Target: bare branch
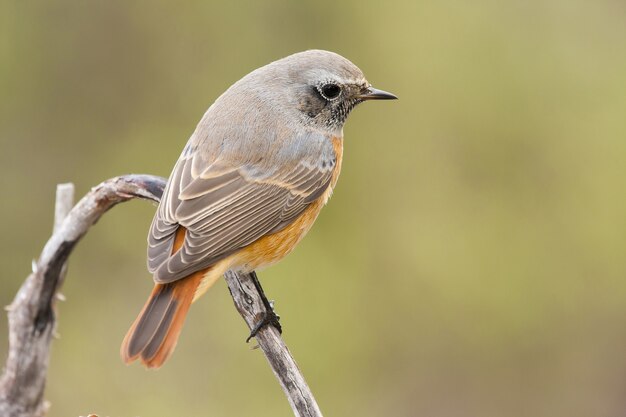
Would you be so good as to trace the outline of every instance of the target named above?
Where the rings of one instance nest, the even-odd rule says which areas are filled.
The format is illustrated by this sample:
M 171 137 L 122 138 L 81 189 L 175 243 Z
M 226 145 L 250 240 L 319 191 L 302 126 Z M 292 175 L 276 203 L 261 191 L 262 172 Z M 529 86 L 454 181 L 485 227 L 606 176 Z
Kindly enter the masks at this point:
M 76 244 L 107 210 L 116 204 L 136 197 L 158 201 L 164 187 L 165 180 L 158 177 L 139 175 L 130 175 L 114 178 L 104 182 L 91 190 L 66 216 L 68 199 L 72 198 L 71 193 L 61 187 L 62 192 L 57 197 L 58 204 L 56 208 L 57 218 L 65 217 L 45 246 L 38 261 L 33 263 L 33 271 L 27 278 L 8 309 L 9 325 L 9 351 L 3 375 L 0 379 L 0 417 L 36 417 L 45 415 L 49 404 L 43 398 L 49 358 L 49 349 L 55 325 L 54 305 L 55 295 L 61 283 L 66 261 Z
M 74 185 L 71 183 L 66 183 L 57 185 L 56 196 L 55 208 L 54 227 L 53 232 L 57 232 L 60 228 L 65 218 L 72 208 L 74 200 Z
M 75 189 L 72 183 L 57 184 L 55 207 L 54 227 L 53 232 L 54 234 L 60 230 L 64 220 L 71 210 L 73 206 Z M 67 270 L 67 263 L 64 263 L 59 273 L 57 289 L 60 289 L 65 278 Z M 57 298 L 62 299 L 61 293 L 57 292 Z
M 273 371 L 288 399 L 295 416 L 300 417 L 321 417 L 322 414 L 300 370 L 278 331 L 273 326 L 265 326 L 259 330 L 255 337 L 266 357 Z M 248 325 L 250 329 L 254 328 L 255 324 L 264 317 L 266 311 L 256 288 L 249 275 L 228 271 L 225 276 L 232 297 L 237 309 Z
M 158 202 L 165 186 L 164 178 L 146 175 L 127 175 L 108 180 L 95 187 L 68 213 L 73 197 L 73 186 L 65 184 L 58 187 L 54 233 L 45 246 L 37 262 L 33 262 L 33 272 L 28 276 L 12 303 L 7 309 L 9 318 L 9 352 L 4 371 L 0 379 L 0 417 L 37 417 L 46 415 L 48 404 L 43 398 L 48 365 L 50 344 L 55 325 L 54 301 L 63 279 L 67 259 L 78 242 L 106 211 L 117 204 L 135 198 L 140 198 Z M 290 402 L 296 416 L 316 417 L 322 415 L 298 367 L 279 334 L 272 327 L 265 327 L 258 332 L 256 338 Z M 264 315 L 264 307 L 260 296 L 248 275 L 228 272 L 226 279 L 237 309 L 250 328 Z

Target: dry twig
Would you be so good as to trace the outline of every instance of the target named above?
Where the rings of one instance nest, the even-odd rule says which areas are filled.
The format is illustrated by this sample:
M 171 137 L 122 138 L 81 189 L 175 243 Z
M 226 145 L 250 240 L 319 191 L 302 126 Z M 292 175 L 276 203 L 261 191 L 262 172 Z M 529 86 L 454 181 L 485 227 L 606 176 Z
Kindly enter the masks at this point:
M 0 417 L 37 417 L 45 415 L 49 405 L 43 396 L 46 380 L 50 345 L 55 326 L 54 302 L 64 276 L 68 258 L 77 243 L 108 209 L 119 203 L 135 198 L 140 198 L 159 202 L 166 181 L 160 177 L 145 175 L 127 175 L 108 180 L 95 187 L 70 210 L 73 198 L 73 186 L 69 184 L 61 185 L 57 190 L 57 203 L 55 211 L 55 229 L 37 261 L 33 263 L 33 271 L 26 279 L 12 303 L 7 309 L 9 318 L 9 352 L 4 371 L 0 379 Z M 316 417 L 322 415 L 314 398 L 292 356 L 277 331 L 271 327 L 263 327 L 256 337 L 284 391 L 296 416 Z M 237 309 L 250 328 L 264 314 L 265 310 L 259 294 L 248 275 L 228 272 L 226 279 Z

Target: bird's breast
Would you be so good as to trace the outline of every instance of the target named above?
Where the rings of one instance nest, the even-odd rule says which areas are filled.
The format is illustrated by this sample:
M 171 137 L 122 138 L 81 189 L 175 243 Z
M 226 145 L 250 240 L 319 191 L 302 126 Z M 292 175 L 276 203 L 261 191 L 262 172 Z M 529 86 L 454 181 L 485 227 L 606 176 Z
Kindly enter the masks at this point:
M 337 182 L 341 169 L 343 150 L 343 138 L 340 136 L 332 136 L 331 139 L 336 158 L 336 164 L 332 174 L 330 187 L 325 194 L 325 199 L 324 203 L 328 200 Z

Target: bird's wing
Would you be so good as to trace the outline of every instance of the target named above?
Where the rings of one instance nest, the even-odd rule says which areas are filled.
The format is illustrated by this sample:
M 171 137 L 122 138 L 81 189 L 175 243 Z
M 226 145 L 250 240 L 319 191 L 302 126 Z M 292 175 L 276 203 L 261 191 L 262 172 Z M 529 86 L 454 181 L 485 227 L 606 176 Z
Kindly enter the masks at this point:
M 154 219 L 148 237 L 148 268 L 154 275 L 154 280 L 159 283 L 173 282 L 199 270 L 206 268 L 267 234 L 277 232 L 295 220 L 309 204 L 321 196 L 330 184 L 335 160 L 313 164 L 308 160 L 303 160 L 291 165 L 290 169 L 275 169 L 269 174 L 260 167 L 250 162 L 236 166 L 218 158 L 199 174 L 195 173 L 198 163 L 198 157 L 194 152 L 187 156 L 183 153 L 173 171 Z M 184 244 L 180 250 L 171 255 L 175 232 L 181 225 L 187 229 Z

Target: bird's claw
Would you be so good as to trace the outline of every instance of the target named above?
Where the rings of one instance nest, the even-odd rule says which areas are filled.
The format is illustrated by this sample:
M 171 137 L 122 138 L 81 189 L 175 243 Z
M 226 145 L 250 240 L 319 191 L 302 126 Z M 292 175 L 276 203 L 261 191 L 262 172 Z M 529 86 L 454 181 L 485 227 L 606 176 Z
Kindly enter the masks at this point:
M 262 328 L 268 325 L 272 326 L 282 335 L 282 327 L 280 324 L 280 316 L 275 313 L 273 309 L 273 302 L 270 302 L 271 309 L 266 311 L 263 317 L 251 330 L 250 334 L 246 340 L 246 344 L 254 337 L 255 337 Z

